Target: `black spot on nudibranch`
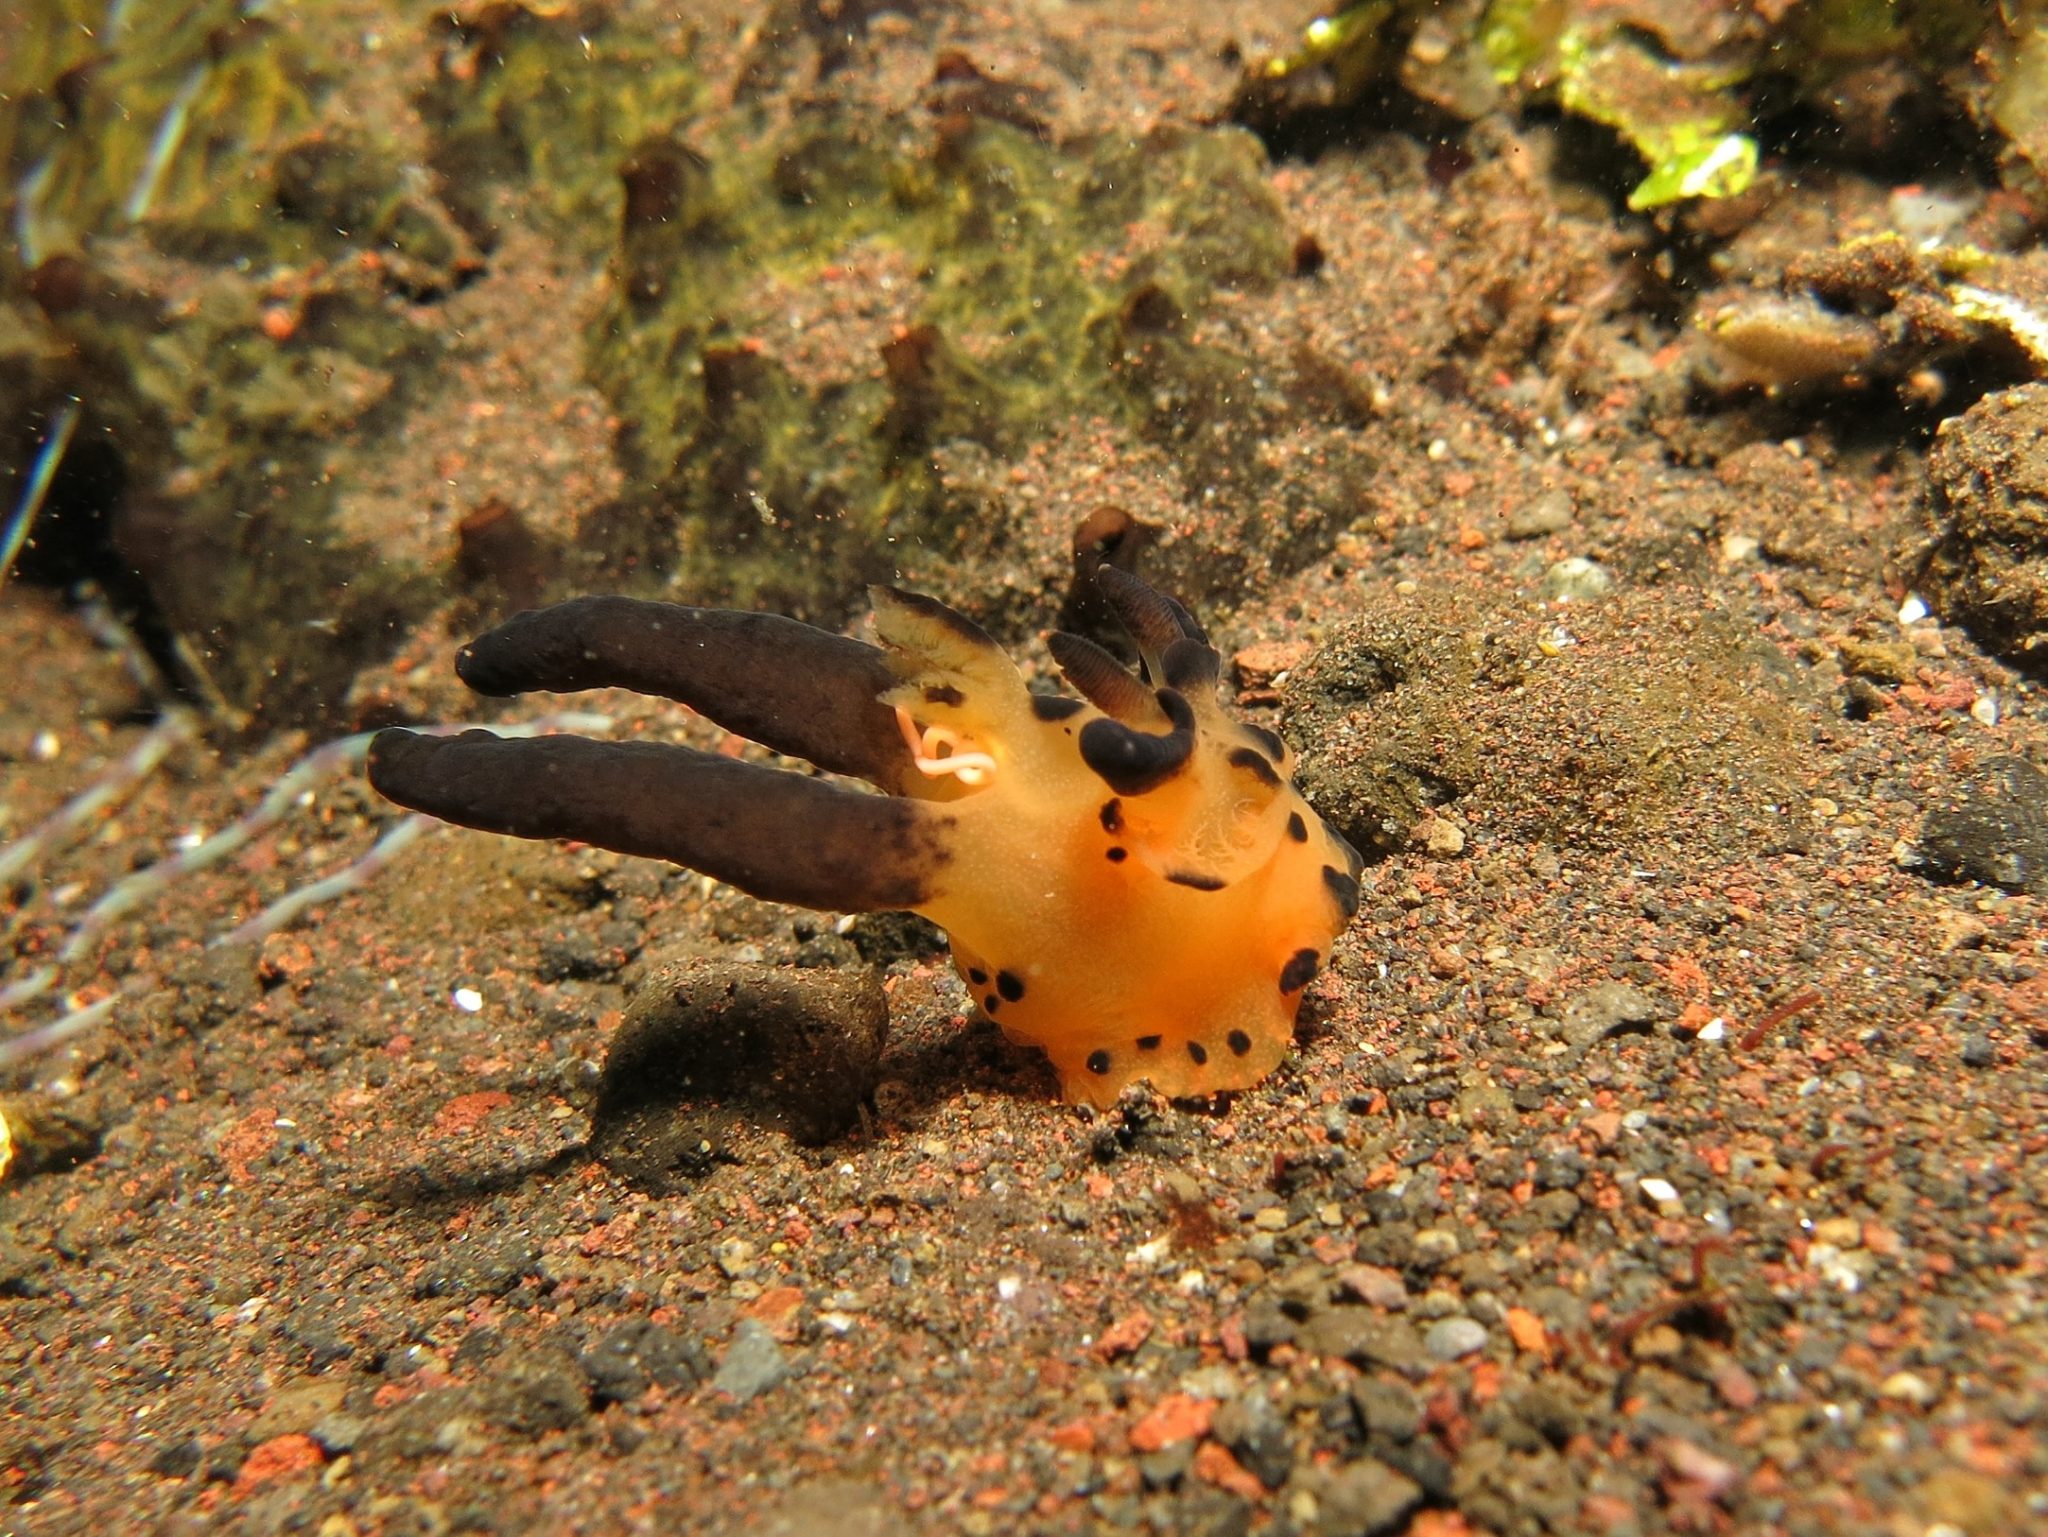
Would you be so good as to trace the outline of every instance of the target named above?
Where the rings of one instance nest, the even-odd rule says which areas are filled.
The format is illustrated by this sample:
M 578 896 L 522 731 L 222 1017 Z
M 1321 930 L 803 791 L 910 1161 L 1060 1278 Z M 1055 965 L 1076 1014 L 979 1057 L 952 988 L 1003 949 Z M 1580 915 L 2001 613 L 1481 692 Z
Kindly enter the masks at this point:
M 1098 815 L 1104 831 L 1114 834 L 1122 830 L 1121 801 L 1113 798 L 1103 804 Z
M 1197 872 L 1174 871 L 1167 874 L 1165 878 L 1168 882 L 1199 891 L 1211 892 L 1224 889 L 1228 883 L 1222 878 Z
M 997 973 L 996 988 L 1003 999 L 1012 1003 L 1021 1001 L 1025 994 L 1025 985 L 1022 979 L 1010 971 L 1004 970 Z
M 1243 1057 L 1251 1050 L 1252 1042 L 1248 1033 L 1241 1029 L 1233 1029 L 1227 1035 L 1226 1042 L 1233 1054 Z
M 1110 862 L 1119 863 L 1127 859 L 1127 850 L 1120 846 L 1112 846 L 1106 852 L 1106 856 Z
M 1232 766 L 1250 773 L 1263 784 L 1278 789 L 1283 783 L 1272 763 L 1256 749 L 1245 747 L 1231 749 L 1228 759 Z
M 1290 812 L 1287 824 L 1288 835 L 1293 841 L 1306 843 L 1308 837 L 1307 824 L 1298 812 Z
M 1259 741 L 1275 762 L 1284 761 L 1287 749 L 1284 740 L 1276 733 L 1265 727 L 1254 724 L 1247 724 L 1245 729 Z
M 952 707 L 957 707 L 964 703 L 965 697 L 960 690 L 949 684 L 927 685 L 922 692 L 927 703 Z
M 1142 1050 L 1149 1051 L 1158 1049 L 1162 1042 L 1162 1036 L 1154 1034 L 1138 1037 L 1135 1044 Z
M 1089 1055 L 1085 1065 L 1090 1072 L 1098 1076 L 1105 1075 L 1110 1071 L 1111 1059 L 1109 1052 L 1105 1050 L 1097 1050 Z
M 1356 915 L 1360 901 L 1360 887 L 1356 879 L 1332 866 L 1323 866 L 1322 878 L 1336 900 L 1347 921 Z
M 1000 1000 L 995 994 L 991 993 L 983 997 L 983 1003 L 984 1011 L 992 1016 L 997 1012 Z
M 1319 957 L 1317 951 L 1311 948 L 1303 948 L 1290 957 L 1280 973 L 1279 986 L 1281 993 L 1292 993 L 1304 988 L 1315 976 L 1319 968 Z
M 1119 795 L 1138 795 L 1154 789 L 1186 769 L 1196 744 L 1196 719 L 1191 706 L 1179 692 L 1170 688 L 1158 690 L 1154 698 L 1168 719 L 1171 729 L 1163 734 L 1142 731 L 1105 716 L 1089 721 L 1081 730 L 1076 741 L 1083 763 Z
M 985 985 L 989 980 L 987 971 L 979 967 L 969 967 L 968 976 L 971 983 L 977 987 Z
M 1205 1065 L 1208 1059 L 1207 1048 L 1197 1041 L 1188 1041 L 1185 1047 L 1190 1058 L 1197 1066 Z
M 1059 695 L 1033 694 L 1031 698 L 1031 707 L 1035 718 L 1042 722 L 1053 723 L 1067 719 L 1085 708 L 1083 701 Z

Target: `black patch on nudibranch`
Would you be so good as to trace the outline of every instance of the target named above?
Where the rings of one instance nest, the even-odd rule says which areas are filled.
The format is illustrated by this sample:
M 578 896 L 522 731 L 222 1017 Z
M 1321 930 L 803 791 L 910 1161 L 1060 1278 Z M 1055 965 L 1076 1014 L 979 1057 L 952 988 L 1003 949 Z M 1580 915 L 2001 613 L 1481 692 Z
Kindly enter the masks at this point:
M 1098 815 L 1105 832 L 1116 833 L 1122 830 L 1121 801 L 1114 798 L 1104 803 Z
M 1168 873 L 1165 878 L 1168 882 L 1200 891 L 1210 892 L 1224 889 L 1228 883 L 1222 878 L 1197 872 L 1176 871 Z
M 1064 696 L 1047 694 L 1031 694 L 1031 711 L 1040 722 L 1054 723 L 1067 719 L 1085 708 L 1083 701 Z
M 1307 824 L 1298 812 L 1290 812 L 1287 824 L 1287 831 L 1290 838 L 1297 842 L 1306 842 L 1308 838 Z
M 1110 862 L 1117 863 L 1123 862 L 1127 857 L 1127 850 L 1120 846 L 1112 846 L 1106 852 L 1106 856 Z
M 1135 1044 L 1142 1050 L 1149 1051 L 1158 1049 L 1162 1042 L 1162 1036 L 1154 1034 L 1138 1037 Z
M 983 1001 L 984 1011 L 992 1016 L 997 1012 L 1000 1000 L 995 994 L 991 993 L 984 996 Z
M 1185 770 L 1194 749 L 1197 731 L 1194 713 L 1186 698 L 1171 688 L 1157 690 L 1155 698 L 1172 726 L 1164 733 L 1150 733 L 1102 716 L 1083 726 L 1076 740 L 1084 763 L 1119 795 L 1137 795 L 1153 789 Z
M 1186 1045 L 1187 1052 L 1191 1060 L 1198 1066 L 1205 1065 L 1208 1059 L 1208 1053 L 1206 1047 L 1199 1042 L 1190 1040 Z
M 1249 772 L 1262 783 L 1276 789 L 1282 786 L 1282 780 L 1270 761 L 1256 749 L 1245 747 L 1231 749 L 1228 759 L 1232 766 Z
M 1344 916 L 1348 920 L 1356 915 L 1360 901 L 1360 887 L 1356 879 L 1331 866 L 1324 866 L 1321 873 L 1325 883 L 1337 901 Z
M 1280 973 L 1279 986 L 1281 993 L 1291 993 L 1301 990 L 1315 977 L 1319 967 L 1319 959 L 1317 951 L 1311 948 L 1303 948 L 1290 957 Z
M 1252 1042 L 1249 1034 L 1241 1029 L 1233 1029 L 1227 1035 L 1226 1042 L 1233 1054 L 1243 1057 L 1251 1050 Z
M 1246 724 L 1245 729 L 1260 741 L 1275 762 L 1285 761 L 1286 744 L 1280 736 L 1268 728 L 1254 724 Z
M 1022 979 L 1014 973 L 1007 970 L 997 972 L 996 981 L 997 991 L 1003 999 L 1012 1003 L 1021 1001 L 1025 994 L 1025 985 Z
M 1099 1076 L 1109 1073 L 1111 1063 L 1110 1053 L 1105 1050 L 1097 1050 L 1089 1055 L 1085 1065 L 1090 1072 Z
M 927 685 L 922 692 L 927 703 L 952 707 L 957 707 L 964 703 L 965 697 L 959 689 L 947 684 Z
M 970 967 L 967 974 L 970 981 L 974 986 L 979 987 L 985 985 L 989 980 L 987 971 L 979 967 Z
M 1162 669 L 1165 683 L 1170 687 L 1188 693 L 1215 689 L 1220 681 L 1220 660 L 1217 653 L 1201 642 L 1190 639 L 1181 639 L 1168 644 L 1162 656 Z
M 985 630 L 957 611 L 925 595 L 887 587 L 876 589 L 888 593 L 891 598 L 923 619 L 944 629 L 957 638 L 981 648 L 1000 653 L 1002 648 Z

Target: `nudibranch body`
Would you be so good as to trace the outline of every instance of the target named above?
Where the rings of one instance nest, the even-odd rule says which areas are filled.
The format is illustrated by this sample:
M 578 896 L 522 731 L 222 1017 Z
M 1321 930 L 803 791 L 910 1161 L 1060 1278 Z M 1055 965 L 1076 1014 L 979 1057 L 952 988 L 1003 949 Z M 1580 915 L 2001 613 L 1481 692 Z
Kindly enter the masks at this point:
M 1082 698 L 1032 693 L 1000 646 L 969 620 L 933 600 L 885 588 L 874 591 L 879 650 L 776 617 L 597 598 L 521 616 L 467 648 L 458 664 L 466 680 L 489 693 L 620 684 L 681 699 L 737 733 L 888 790 L 882 797 L 682 748 L 547 738 L 522 741 L 383 733 L 372 750 L 371 779 L 391 799 L 470 825 L 535 837 L 562 836 L 674 860 L 763 896 L 837 911 L 909 907 L 945 928 L 973 999 L 1011 1038 L 1046 1052 L 1069 1099 L 1104 1106 L 1137 1079 L 1175 1096 L 1247 1088 L 1285 1056 L 1301 996 L 1358 906 L 1358 856 L 1291 787 L 1292 755 L 1277 735 L 1232 719 L 1219 701 L 1219 660 L 1185 610 L 1129 575 L 1105 566 L 1097 581 L 1141 648 L 1141 675 L 1079 636 L 1050 636 L 1053 657 Z
M 1029 693 L 1018 670 L 985 634 L 930 601 L 878 590 L 875 625 L 903 682 L 884 696 L 927 750 L 914 758 L 925 780 L 907 793 L 940 799 L 954 818 L 950 859 L 917 909 L 949 933 L 957 966 L 979 1005 L 1014 1040 L 1045 1050 L 1069 1099 L 1103 1105 L 1137 1078 L 1175 1096 L 1246 1087 L 1272 1072 L 1288 1049 L 1299 999 L 1357 906 L 1356 857 L 1288 784 L 1292 755 L 1278 737 L 1230 719 L 1219 702 L 1217 657 L 1182 613 L 1119 572 L 1125 614 L 1137 613 L 1153 689 L 1079 637 L 1055 637 L 1055 658 L 1086 700 Z

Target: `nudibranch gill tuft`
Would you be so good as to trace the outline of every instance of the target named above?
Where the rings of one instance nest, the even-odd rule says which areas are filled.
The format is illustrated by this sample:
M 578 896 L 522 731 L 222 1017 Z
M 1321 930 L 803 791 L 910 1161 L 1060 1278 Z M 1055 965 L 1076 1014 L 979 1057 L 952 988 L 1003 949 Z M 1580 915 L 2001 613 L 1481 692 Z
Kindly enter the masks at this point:
M 1360 857 L 1291 786 L 1292 753 L 1275 733 L 1235 720 L 1219 701 L 1220 660 L 1184 607 L 1126 573 L 1105 565 L 1095 580 L 1143 656 L 1136 674 L 1092 641 L 1059 632 L 1047 638 L 1054 660 L 1080 697 L 1032 693 L 1003 650 L 972 621 L 927 596 L 873 588 L 878 648 L 778 616 L 599 597 L 522 614 L 463 649 L 458 674 L 488 695 L 619 686 L 676 699 L 744 738 L 879 787 L 884 795 L 682 747 L 554 737 L 507 741 L 477 731 L 448 739 L 387 730 L 372 744 L 370 780 L 390 800 L 469 826 L 531 838 L 568 838 L 685 865 L 767 899 L 838 912 L 909 908 L 941 925 L 976 1004 L 1014 1040 L 1045 1051 L 1069 1099 L 1104 1107 L 1137 1079 L 1175 1097 L 1246 1088 L 1270 1073 L 1287 1052 L 1300 999 L 1358 907 Z

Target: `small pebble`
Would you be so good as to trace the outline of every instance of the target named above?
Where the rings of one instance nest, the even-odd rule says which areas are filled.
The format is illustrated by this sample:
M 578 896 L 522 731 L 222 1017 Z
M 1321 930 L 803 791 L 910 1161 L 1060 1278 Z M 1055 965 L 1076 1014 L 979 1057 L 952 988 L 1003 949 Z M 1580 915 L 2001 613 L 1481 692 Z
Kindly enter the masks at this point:
M 1509 514 L 1506 523 L 1506 535 L 1513 540 L 1533 539 L 1560 532 L 1571 526 L 1575 514 L 1571 496 L 1560 490 L 1542 494 L 1529 504 Z
M 735 1330 L 733 1341 L 713 1380 L 713 1389 L 729 1394 L 738 1402 L 744 1404 L 785 1380 L 789 1374 L 789 1364 L 779 1344 L 764 1326 L 754 1319 L 743 1319 Z
M 1483 1349 L 1488 1341 L 1485 1326 L 1470 1318 L 1460 1316 L 1442 1319 L 1430 1327 L 1424 1335 L 1424 1347 L 1430 1355 L 1441 1361 L 1453 1361 Z
M 1544 574 L 1540 589 L 1544 600 L 1559 602 L 1590 602 L 1605 596 L 1613 587 L 1614 579 L 1606 569 L 1591 559 L 1574 556 L 1554 563 Z
M 1980 1033 L 1973 1033 L 1965 1039 L 1961 1054 L 1964 1065 L 1979 1069 L 1994 1066 L 1997 1060 L 1996 1046 L 1989 1037 Z

